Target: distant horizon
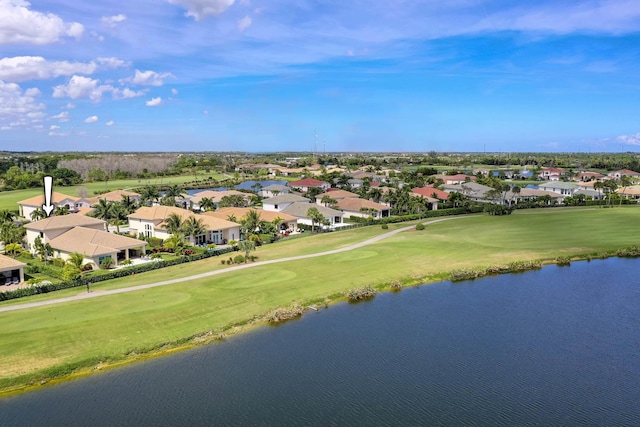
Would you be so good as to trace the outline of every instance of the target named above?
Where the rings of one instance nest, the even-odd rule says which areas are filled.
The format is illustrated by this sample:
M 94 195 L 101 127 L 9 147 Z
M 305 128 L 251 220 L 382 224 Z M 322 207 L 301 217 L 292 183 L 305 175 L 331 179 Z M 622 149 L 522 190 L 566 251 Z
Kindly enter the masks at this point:
M 355 0 L 341 3 L 310 0 L 301 3 L 278 0 L 142 0 L 126 3 L 104 0 L 90 4 L 68 0 L 6 0 L 0 4 L 0 122 L 0 148 L 19 147 L 25 151 L 63 151 L 162 152 L 166 151 L 247 152 L 313 151 L 341 152 L 410 152 L 625 152 L 640 148 L 640 124 L 637 113 L 640 90 L 640 3 L 626 0 L 543 0 L 532 2 L 477 0 L 458 2 L 392 2 Z

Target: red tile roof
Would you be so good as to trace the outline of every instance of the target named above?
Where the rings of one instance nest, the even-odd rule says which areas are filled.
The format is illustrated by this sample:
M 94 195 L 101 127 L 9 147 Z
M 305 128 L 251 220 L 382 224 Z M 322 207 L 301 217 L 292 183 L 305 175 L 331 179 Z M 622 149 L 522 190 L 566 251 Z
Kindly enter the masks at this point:
M 431 186 L 427 186 L 425 187 L 417 187 L 412 189 L 412 192 L 426 197 L 433 197 L 434 193 L 435 193 L 437 199 L 442 200 L 448 200 L 449 193 Z
M 326 182 L 311 178 L 306 178 L 300 180 L 289 182 L 289 186 L 292 187 L 320 187 L 326 185 L 330 185 Z

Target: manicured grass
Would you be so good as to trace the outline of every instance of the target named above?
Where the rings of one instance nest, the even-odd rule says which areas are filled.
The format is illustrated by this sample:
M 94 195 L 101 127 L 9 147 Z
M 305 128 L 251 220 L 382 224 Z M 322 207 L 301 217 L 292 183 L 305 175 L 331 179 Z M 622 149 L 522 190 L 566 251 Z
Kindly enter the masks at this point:
M 64 366 L 89 366 L 98 362 L 130 359 L 132 354 L 179 344 L 197 334 L 211 330 L 214 334 L 227 329 L 231 325 L 250 321 L 274 308 L 295 302 L 322 301 L 325 297 L 342 293 L 353 287 L 369 285 L 377 286 L 394 281 L 428 280 L 438 278 L 455 268 L 505 264 L 513 260 L 545 259 L 610 250 L 637 244 L 640 236 L 640 208 L 627 208 L 559 211 L 549 210 L 527 211 L 504 217 L 472 216 L 428 225 L 424 231 L 407 231 L 360 249 L 321 257 L 262 266 L 192 281 L 128 293 L 0 314 L 0 388 L 48 377 L 47 368 L 64 374 Z M 262 259 L 295 251 L 322 250 L 361 240 L 381 232 L 379 225 L 366 228 L 314 237 L 276 244 L 256 252 Z M 154 272 L 163 275 L 161 280 L 194 274 L 200 270 L 222 268 L 217 257 L 208 264 L 194 263 Z M 150 273 L 120 280 L 128 285 L 152 281 Z
M 194 181 L 193 175 L 182 175 L 180 176 L 172 176 L 149 179 L 137 179 L 117 180 L 105 182 L 93 182 L 80 185 L 65 187 L 58 187 L 54 186 L 54 191 L 73 196 L 77 196 L 79 188 L 83 187 L 87 189 L 90 197 L 97 191 L 103 192 L 149 185 L 159 185 L 180 184 L 186 182 Z M 0 210 L 8 209 L 17 211 L 18 207 L 17 202 L 43 193 L 43 188 L 31 188 L 29 189 L 0 192 Z M 211 175 L 215 179 L 221 180 L 225 176 L 218 174 L 208 174 L 207 177 Z

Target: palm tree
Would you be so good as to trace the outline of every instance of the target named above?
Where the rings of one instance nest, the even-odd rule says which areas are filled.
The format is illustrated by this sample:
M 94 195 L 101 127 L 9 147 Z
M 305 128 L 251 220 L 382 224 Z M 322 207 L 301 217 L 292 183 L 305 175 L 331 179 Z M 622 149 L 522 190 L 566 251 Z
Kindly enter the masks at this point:
M 228 195 L 222 197 L 219 204 L 220 207 L 244 207 L 246 204 L 246 200 L 242 195 L 238 194 Z
M 250 209 L 244 219 L 241 221 L 244 231 L 247 235 L 252 234 L 259 232 L 261 223 L 260 213 L 254 209 Z
M 53 213 L 55 216 L 60 216 L 69 214 L 69 208 L 66 206 L 56 206 L 55 211 L 54 209 Z
M 597 190 L 598 192 L 598 200 L 602 200 L 601 191 L 604 187 L 604 183 L 601 181 L 596 181 L 593 186 L 594 190 Z
M 173 213 L 169 215 L 169 217 L 165 220 L 167 232 L 170 234 L 176 234 L 182 229 L 183 223 L 181 216 L 175 213 Z
M 115 225 L 118 233 L 120 232 L 119 227 L 127 223 L 127 215 L 130 213 L 126 209 L 123 204 L 119 203 L 114 203 L 112 209 L 112 225 Z
M 199 207 L 200 205 L 200 210 L 207 211 L 211 211 L 215 209 L 215 203 L 214 203 L 212 198 L 204 197 L 200 200 Z
M 77 252 L 74 252 L 70 254 L 68 260 L 67 258 L 67 263 L 77 267 L 77 268 L 81 269 L 84 261 L 84 255 Z
M 141 199 L 141 203 L 146 205 L 150 205 L 157 201 L 160 197 L 160 193 L 156 187 L 152 185 L 147 186 L 143 187 L 140 197 Z
M 626 175 L 622 175 L 620 178 L 620 187 L 622 187 L 622 191 L 620 199 L 620 206 L 622 203 L 622 199 L 626 191 L 626 188 L 632 185 L 633 183 L 632 178 Z
M 130 214 L 136 211 L 138 207 L 136 200 L 127 195 L 123 195 L 121 200 L 120 203 L 123 207 L 127 214 Z
M 315 207 L 310 207 L 307 212 L 307 217 L 311 218 L 312 224 L 312 232 L 316 231 L 315 230 L 315 224 L 322 224 L 324 220 L 324 217 L 320 211 Z
M 181 196 L 182 193 L 183 195 L 183 190 L 176 184 L 169 186 L 165 191 L 164 197 L 173 197 L 174 199 Z
M 109 225 L 113 219 L 115 211 L 114 210 L 114 202 L 108 201 L 105 199 L 99 199 L 97 204 L 93 206 L 94 210 L 93 212 L 93 216 L 104 221 Z
M 12 222 L 15 216 L 14 213 L 8 210 L 1 210 L 0 213 L 0 223 L 8 222 Z
M 185 248 L 184 235 L 180 233 L 175 233 L 164 242 L 167 247 L 174 249 L 174 253 L 178 255 L 182 254 Z
M 5 246 L 10 244 L 17 243 L 21 243 L 26 230 L 24 228 L 12 222 L 2 222 L 0 225 L 0 241 L 4 242 Z
M 336 200 L 332 198 L 328 195 L 324 195 L 321 199 L 321 203 L 324 204 L 325 207 L 330 206 L 337 204 L 337 200 Z
M 376 187 L 372 187 L 369 191 L 369 195 L 368 193 L 369 198 L 377 203 L 379 203 L 382 197 L 382 191 L 380 188 Z
M 254 241 L 247 239 L 244 240 L 239 242 L 238 245 L 238 249 L 245 252 L 245 263 L 246 263 L 249 257 L 249 255 L 250 251 L 255 250 L 256 246 Z
M 207 231 L 201 219 L 194 216 L 189 216 L 184 222 L 182 226 L 182 230 L 186 235 L 190 236 L 191 241 L 191 245 L 195 245 L 195 240 L 196 236 L 204 234 Z
M 47 218 L 47 214 L 42 208 L 38 208 L 31 212 L 30 216 L 32 221 L 38 221 Z

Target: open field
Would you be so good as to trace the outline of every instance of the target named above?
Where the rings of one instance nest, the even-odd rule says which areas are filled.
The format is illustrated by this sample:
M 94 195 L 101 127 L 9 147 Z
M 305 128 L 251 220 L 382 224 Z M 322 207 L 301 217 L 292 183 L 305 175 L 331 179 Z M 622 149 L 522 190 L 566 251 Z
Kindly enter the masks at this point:
M 610 209 L 521 211 L 507 217 L 471 216 L 430 225 L 423 231 L 406 231 L 366 247 L 333 255 L 268 265 L 177 284 L 50 306 L 0 313 L 0 387 L 4 389 L 68 373 L 75 367 L 91 367 L 101 362 L 109 363 L 135 359 L 135 355 L 189 343 L 189 337 L 208 331 L 215 335 L 223 331 L 234 332 L 230 326 L 250 322 L 274 308 L 292 303 L 318 302 L 337 298 L 339 294 L 354 286 L 387 284 L 392 281 L 416 282 L 440 279 L 454 268 L 503 264 L 513 260 L 543 259 L 552 260 L 559 256 L 576 256 L 638 244 L 640 233 L 640 209 L 636 207 Z M 304 252 L 318 252 L 367 239 L 383 232 L 378 225 L 360 229 L 311 237 L 260 248 L 257 253 L 262 261 Z M 215 268 L 221 268 L 218 257 L 200 262 L 143 274 L 121 280 L 120 286 L 129 286 L 193 274 Z M 28 298 L 19 302 L 34 301 Z
M 62 187 L 54 187 L 54 191 L 73 196 L 78 196 L 78 190 L 82 187 L 87 189 L 89 196 L 93 195 L 94 191 L 110 191 L 148 185 L 162 185 L 179 184 L 195 180 L 193 175 L 182 175 L 180 176 L 172 176 L 147 179 L 138 179 L 116 180 L 106 182 L 92 182 L 74 186 Z M 8 209 L 17 211 L 18 207 L 17 202 L 43 193 L 43 188 L 32 188 L 28 189 L 0 192 L 0 210 Z M 218 180 L 226 178 L 219 174 L 206 174 Z

